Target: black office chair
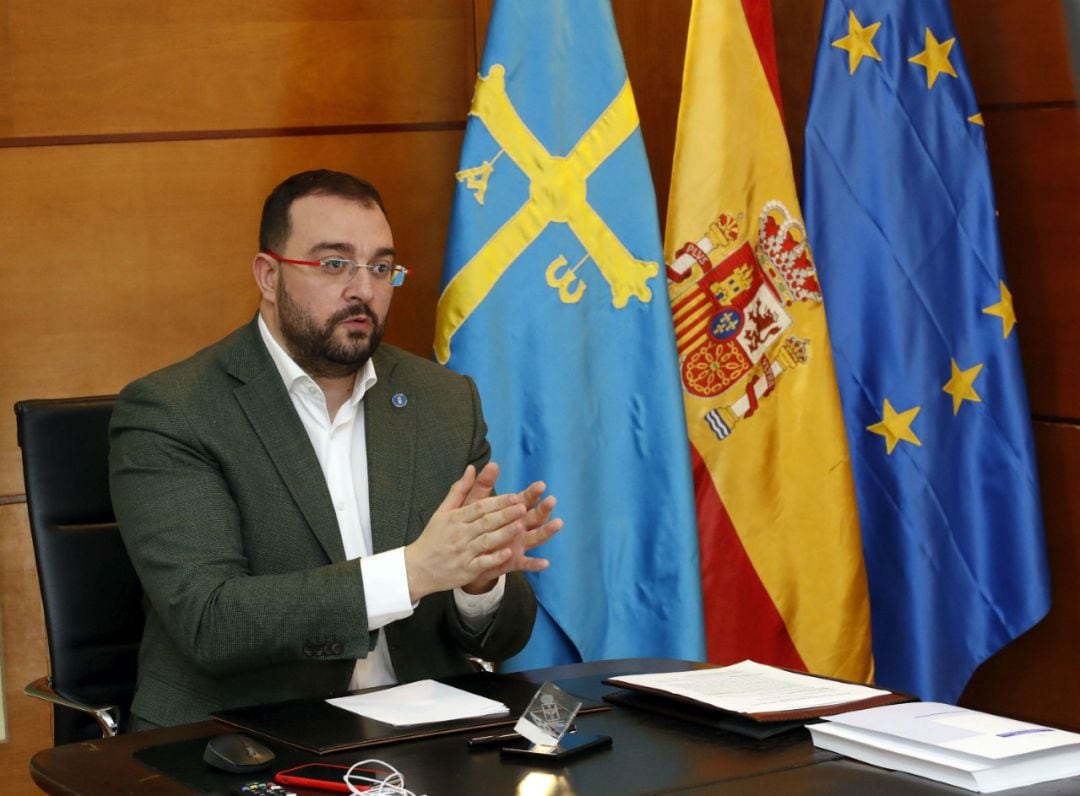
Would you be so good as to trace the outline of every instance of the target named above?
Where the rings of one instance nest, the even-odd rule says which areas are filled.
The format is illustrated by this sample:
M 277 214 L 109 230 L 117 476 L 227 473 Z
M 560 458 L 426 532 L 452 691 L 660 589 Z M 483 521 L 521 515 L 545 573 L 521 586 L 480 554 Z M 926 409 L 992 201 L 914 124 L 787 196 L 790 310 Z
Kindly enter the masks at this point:
M 111 504 L 108 482 L 108 426 L 116 396 L 22 401 L 15 405 L 30 523 L 44 612 L 52 674 L 27 685 L 25 693 L 54 704 L 54 743 L 60 744 L 115 735 L 127 724 L 135 683 L 138 645 L 143 631 L 142 590 L 119 534 Z

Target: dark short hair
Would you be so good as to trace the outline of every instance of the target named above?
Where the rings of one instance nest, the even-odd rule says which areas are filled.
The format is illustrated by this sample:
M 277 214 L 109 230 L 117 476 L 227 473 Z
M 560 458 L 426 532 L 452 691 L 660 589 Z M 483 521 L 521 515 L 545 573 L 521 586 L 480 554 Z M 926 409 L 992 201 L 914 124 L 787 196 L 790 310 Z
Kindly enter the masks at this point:
M 378 190 L 369 182 L 346 173 L 320 169 L 298 173 L 289 177 L 274 188 L 264 203 L 260 224 L 259 239 L 259 250 L 277 250 L 283 247 L 291 233 L 289 210 L 295 201 L 306 196 L 317 195 L 331 196 L 354 200 L 366 207 L 377 207 L 385 214 L 385 208 Z

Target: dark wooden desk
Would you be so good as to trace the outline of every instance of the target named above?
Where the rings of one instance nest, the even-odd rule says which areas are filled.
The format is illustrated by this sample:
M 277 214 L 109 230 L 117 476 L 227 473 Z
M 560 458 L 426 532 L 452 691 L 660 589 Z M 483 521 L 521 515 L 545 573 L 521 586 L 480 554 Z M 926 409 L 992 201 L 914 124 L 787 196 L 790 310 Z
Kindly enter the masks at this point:
M 814 748 L 806 730 L 797 730 L 762 742 L 638 711 L 620 708 L 578 717 L 581 731 L 612 735 L 614 746 L 559 765 L 529 765 L 502 759 L 497 750 L 469 751 L 464 743 L 469 733 L 430 738 L 317 758 L 346 765 L 371 756 L 386 761 L 404 773 L 407 786 L 416 793 L 437 796 L 461 794 L 517 794 L 529 796 L 664 794 L 842 794 L 962 794 L 966 791 L 856 763 Z M 48 793 L 75 796 L 189 796 L 193 794 L 226 793 L 244 779 L 214 771 L 200 761 L 205 738 L 228 729 L 215 721 L 206 722 L 54 748 L 37 753 L 29 763 L 33 780 Z M 687 668 L 685 661 L 623 660 L 555 667 L 517 675 L 534 683 L 549 680 L 574 681 L 583 688 L 586 683 L 600 692 L 599 680 L 608 675 Z M 168 746 L 185 762 L 187 785 L 145 766 L 133 757 L 138 750 Z M 1080 777 L 1028 789 L 1023 793 L 1058 794 L 1080 793 Z M 308 753 L 271 743 L 282 767 L 317 759 Z

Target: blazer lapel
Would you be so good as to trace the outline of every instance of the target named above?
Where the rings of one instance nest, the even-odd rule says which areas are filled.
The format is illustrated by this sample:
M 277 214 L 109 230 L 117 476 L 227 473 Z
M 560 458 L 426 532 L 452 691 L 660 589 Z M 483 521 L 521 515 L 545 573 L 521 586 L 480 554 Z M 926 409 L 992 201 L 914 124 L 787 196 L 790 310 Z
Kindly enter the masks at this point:
M 397 360 L 392 351 L 382 348 L 375 353 L 375 364 L 378 381 L 364 397 L 365 427 L 368 464 L 369 498 L 373 548 L 376 553 L 402 546 L 406 543 L 412 502 L 412 483 L 416 445 L 416 404 L 409 395 L 408 386 L 397 382 L 395 376 Z
M 279 475 L 331 562 L 345 561 L 344 548 L 329 492 L 318 461 L 306 432 L 294 408 L 280 376 L 263 344 L 255 321 L 247 327 L 250 332 L 233 351 L 233 355 L 227 363 L 230 372 L 244 383 L 235 389 L 234 393 L 252 428 L 265 448 Z

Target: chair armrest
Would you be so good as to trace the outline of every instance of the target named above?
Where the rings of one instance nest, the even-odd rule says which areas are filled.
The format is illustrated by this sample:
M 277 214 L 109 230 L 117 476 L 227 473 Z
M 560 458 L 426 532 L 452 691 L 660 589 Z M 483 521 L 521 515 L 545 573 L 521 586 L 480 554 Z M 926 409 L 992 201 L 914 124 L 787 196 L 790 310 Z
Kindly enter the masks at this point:
M 88 714 L 93 716 L 100 726 L 103 738 L 112 737 L 118 734 L 120 710 L 114 705 L 90 706 L 67 698 L 57 692 L 52 685 L 48 677 L 42 677 L 28 684 L 23 690 L 26 695 L 49 702 L 53 704 Z

